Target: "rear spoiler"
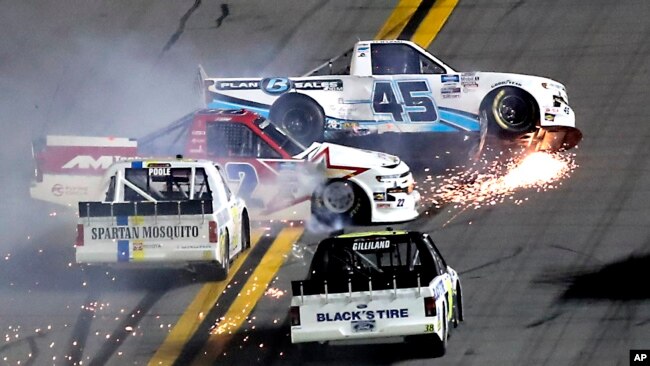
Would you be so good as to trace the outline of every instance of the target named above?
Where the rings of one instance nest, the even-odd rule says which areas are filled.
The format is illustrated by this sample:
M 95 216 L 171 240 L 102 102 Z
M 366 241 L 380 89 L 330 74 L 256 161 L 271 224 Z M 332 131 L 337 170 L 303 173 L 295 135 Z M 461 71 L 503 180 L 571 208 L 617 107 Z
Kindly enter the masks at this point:
M 366 277 L 362 277 L 358 275 L 353 275 L 338 277 L 329 277 L 321 279 L 313 279 L 291 282 L 292 292 L 293 296 L 297 296 L 346 293 L 366 291 L 372 293 L 372 291 L 403 288 L 416 288 L 420 289 L 424 282 L 426 287 L 432 278 L 427 278 L 418 271 L 410 271 L 408 272 L 387 274 L 383 273 L 379 273 Z
M 133 216 L 182 215 L 196 215 L 200 214 L 204 215 L 213 213 L 212 200 L 189 200 L 187 201 L 170 201 L 152 202 L 148 201 L 138 202 L 124 202 L 116 203 L 94 202 L 79 202 L 78 207 L 79 218 L 102 217 Z

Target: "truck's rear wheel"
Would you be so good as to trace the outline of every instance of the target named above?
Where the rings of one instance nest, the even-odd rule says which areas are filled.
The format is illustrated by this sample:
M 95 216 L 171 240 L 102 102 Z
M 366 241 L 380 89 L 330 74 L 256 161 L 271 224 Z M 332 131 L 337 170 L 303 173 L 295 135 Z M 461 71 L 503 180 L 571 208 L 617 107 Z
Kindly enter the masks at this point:
M 249 249 L 251 247 L 250 224 L 250 223 L 247 212 L 244 212 L 242 217 L 241 232 L 241 237 L 242 251 Z
M 307 146 L 314 142 L 318 142 L 323 140 L 324 125 L 325 119 L 324 113 L 321 107 L 312 99 L 301 94 L 288 94 L 282 97 L 271 107 L 269 119 L 286 130 L 294 139 Z
M 221 264 L 218 269 L 217 274 L 217 280 L 225 280 L 228 276 L 230 264 L 229 252 L 230 244 L 230 239 L 229 234 L 226 230 L 225 238 L 223 243 L 221 243 Z

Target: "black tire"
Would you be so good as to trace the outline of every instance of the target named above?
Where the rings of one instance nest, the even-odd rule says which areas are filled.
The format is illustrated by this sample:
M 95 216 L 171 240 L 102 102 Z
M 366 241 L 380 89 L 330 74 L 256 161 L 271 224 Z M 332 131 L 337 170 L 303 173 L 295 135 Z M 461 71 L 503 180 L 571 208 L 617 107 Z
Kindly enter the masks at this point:
M 454 297 L 454 301 L 452 309 L 453 312 L 452 319 L 453 328 L 457 328 L 459 325 L 461 320 L 460 319 L 460 311 L 459 294 L 457 293 Z
M 308 146 L 313 142 L 319 142 L 323 140 L 325 117 L 323 110 L 317 103 L 310 98 L 303 95 L 292 93 L 282 97 L 271 107 L 269 119 L 288 132 L 290 136 L 304 145 Z
M 300 359 L 304 364 L 304 361 L 312 361 L 317 360 L 322 361 L 327 358 L 326 356 L 327 352 L 326 351 L 327 345 L 317 342 L 307 342 L 303 343 L 298 343 L 297 347 L 299 354 Z
M 314 192 L 312 199 L 312 214 L 322 223 L 326 225 L 333 225 L 364 224 L 369 221 L 369 202 L 363 190 L 352 182 L 338 179 L 329 181 Z M 337 195 L 339 199 L 339 203 L 335 202 L 333 198 L 328 198 L 333 194 Z
M 228 276 L 230 264 L 230 260 L 228 256 L 230 245 L 230 240 L 229 233 L 226 231 L 224 243 L 221 247 L 222 248 L 221 257 L 223 258 L 225 253 L 226 259 L 222 261 L 221 265 L 217 267 L 218 269 L 216 279 L 222 281 L 220 280 L 225 280 Z
M 437 336 L 435 336 L 435 340 L 434 345 L 432 348 L 432 355 L 435 357 L 440 357 L 445 356 L 448 342 L 449 330 L 449 326 L 448 324 L 446 310 L 444 310 L 443 315 L 443 339 L 441 339 Z
M 241 235 L 242 251 L 249 249 L 251 246 L 250 222 L 248 215 L 246 211 L 245 210 L 242 216 L 241 231 Z
M 486 102 L 482 104 L 482 112 L 485 111 L 487 115 L 489 123 L 488 130 L 502 137 L 514 137 L 533 130 L 538 122 L 538 107 L 536 102 L 532 96 L 526 92 L 518 88 L 512 87 L 504 87 L 490 94 L 491 97 L 486 98 Z

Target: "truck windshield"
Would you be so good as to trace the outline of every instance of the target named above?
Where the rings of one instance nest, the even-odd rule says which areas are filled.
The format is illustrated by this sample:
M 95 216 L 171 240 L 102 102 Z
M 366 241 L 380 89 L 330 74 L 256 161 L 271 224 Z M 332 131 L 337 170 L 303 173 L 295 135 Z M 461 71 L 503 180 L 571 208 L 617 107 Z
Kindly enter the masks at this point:
M 269 136 L 284 150 L 292 156 L 298 155 L 305 150 L 305 147 L 293 139 L 268 120 L 262 117 L 260 117 L 254 121 L 257 127 L 261 129 L 263 133 Z

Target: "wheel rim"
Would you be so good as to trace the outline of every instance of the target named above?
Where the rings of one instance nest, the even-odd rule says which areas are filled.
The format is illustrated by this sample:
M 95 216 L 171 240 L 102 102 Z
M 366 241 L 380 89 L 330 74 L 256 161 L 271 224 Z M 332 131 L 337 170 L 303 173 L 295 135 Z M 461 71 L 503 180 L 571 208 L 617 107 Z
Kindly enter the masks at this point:
M 518 130 L 526 127 L 529 121 L 529 105 L 525 99 L 518 95 L 508 94 L 498 99 L 498 103 L 495 103 L 493 112 L 497 116 L 499 121 L 507 128 Z
M 285 115 L 283 119 L 283 126 L 294 138 L 299 139 L 305 138 L 309 135 L 310 131 L 310 127 L 311 117 L 308 112 L 301 109 L 290 109 Z
M 327 185 L 324 190 L 322 195 L 325 208 L 330 211 L 336 213 L 344 213 L 350 210 L 353 207 L 355 198 L 353 186 L 349 183 L 340 181 L 336 181 Z

